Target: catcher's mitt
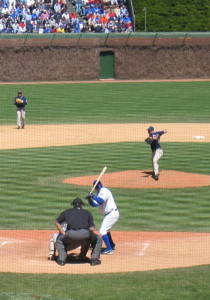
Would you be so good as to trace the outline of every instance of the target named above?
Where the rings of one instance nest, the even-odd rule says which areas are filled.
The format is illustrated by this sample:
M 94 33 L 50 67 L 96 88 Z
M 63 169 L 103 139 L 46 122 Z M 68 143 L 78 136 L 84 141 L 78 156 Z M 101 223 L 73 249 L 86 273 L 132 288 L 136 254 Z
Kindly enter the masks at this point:
M 151 137 L 149 137 L 145 139 L 145 141 L 146 143 L 151 145 L 153 140 Z
M 16 101 L 17 104 L 22 104 L 23 102 L 24 101 L 19 98 L 17 98 Z

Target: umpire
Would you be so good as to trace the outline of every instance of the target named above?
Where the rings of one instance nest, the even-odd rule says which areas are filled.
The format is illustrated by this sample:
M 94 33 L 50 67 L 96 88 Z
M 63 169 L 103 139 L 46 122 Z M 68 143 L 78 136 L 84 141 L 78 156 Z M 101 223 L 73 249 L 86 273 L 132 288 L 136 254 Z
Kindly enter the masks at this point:
M 91 244 L 93 248 L 91 255 L 91 259 L 90 264 L 93 266 L 101 264 L 100 258 L 100 254 L 102 245 L 102 238 L 98 235 L 94 233 L 94 227 L 95 227 L 92 214 L 89 211 L 82 208 L 84 204 L 82 200 L 77 198 L 72 201 L 73 208 L 67 210 L 61 213 L 57 219 L 56 218 L 55 224 L 61 234 L 58 237 L 56 241 L 56 247 L 58 251 L 58 258 L 57 263 L 62 266 L 64 266 L 66 262 L 67 256 L 67 249 L 70 250 L 76 249 L 77 247 L 81 246 L 81 252 L 79 256 L 80 260 L 85 258 Z M 61 225 L 63 222 L 67 222 L 67 228 L 66 232 L 64 232 Z

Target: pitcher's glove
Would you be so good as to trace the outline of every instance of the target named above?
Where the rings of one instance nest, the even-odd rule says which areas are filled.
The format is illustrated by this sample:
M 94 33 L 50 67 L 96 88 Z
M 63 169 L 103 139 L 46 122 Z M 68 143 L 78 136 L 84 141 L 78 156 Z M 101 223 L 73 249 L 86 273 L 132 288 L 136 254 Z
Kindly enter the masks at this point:
M 18 98 L 14 101 L 18 104 L 22 104 L 23 102 L 24 101 L 19 98 Z
M 145 139 L 145 141 L 146 143 L 151 145 L 153 140 L 151 137 L 149 137 Z

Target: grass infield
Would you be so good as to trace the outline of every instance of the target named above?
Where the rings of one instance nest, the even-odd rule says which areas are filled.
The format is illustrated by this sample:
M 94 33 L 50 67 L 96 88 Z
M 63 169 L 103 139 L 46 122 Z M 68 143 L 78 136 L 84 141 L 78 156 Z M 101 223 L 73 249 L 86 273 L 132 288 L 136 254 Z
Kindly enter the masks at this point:
M 209 82 L 126 83 L 116 83 L 79 84 L 1 85 L 1 100 L 0 125 L 16 124 L 16 115 L 13 100 L 19 89 L 23 89 L 23 94 L 28 98 L 27 123 L 32 124 L 93 123 L 131 123 L 186 122 L 209 122 L 210 111 L 209 98 L 210 100 Z M 78 196 L 84 198 L 87 192 L 86 186 L 79 187 L 62 183 L 64 177 L 97 174 L 102 165 L 108 165 L 110 172 L 132 169 L 148 169 L 150 153 L 144 143 L 114 143 L 106 144 L 13 150 L 0 150 L 1 179 L 0 184 L 0 208 L 1 212 L 0 229 L 54 229 L 53 221 L 61 211 L 67 208 L 73 197 Z M 146 272 L 94 275 L 48 275 L 0 274 L 0 299 L 49 299 L 53 300 L 114 299 L 209 299 L 210 295 L 208 280 L 210 273 L 209 265 L 191 268 Z M 121 218 L 114 230 L 179 231 L 209 232 L 210 194 L 210 186 L 201 188 L 160 190 L 142 190 L 112 189 L 120 208 Z M 209 143 L 161 143 L 164 149 L 164 157 L 161 162 L 161 168 L 165 170 L 173 170 L 205 174 L 209 174 Z M 101 216 L 92 208 L 97 226 L 101 221 Z

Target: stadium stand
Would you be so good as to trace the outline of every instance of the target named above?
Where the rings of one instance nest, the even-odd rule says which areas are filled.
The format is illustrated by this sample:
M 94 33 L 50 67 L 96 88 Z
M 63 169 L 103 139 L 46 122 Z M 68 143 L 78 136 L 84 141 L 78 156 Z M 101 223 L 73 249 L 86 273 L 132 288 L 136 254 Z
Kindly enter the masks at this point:
M 105 32 L 103 33 L 116 32 L 120 33 L 127 32 L 133 32 L 133 26 L 126 4 L 126 0 L 0 0 L 0 33 L 12 33 L 16 34 L 29 33 L 81 33 L 98 33 Z

